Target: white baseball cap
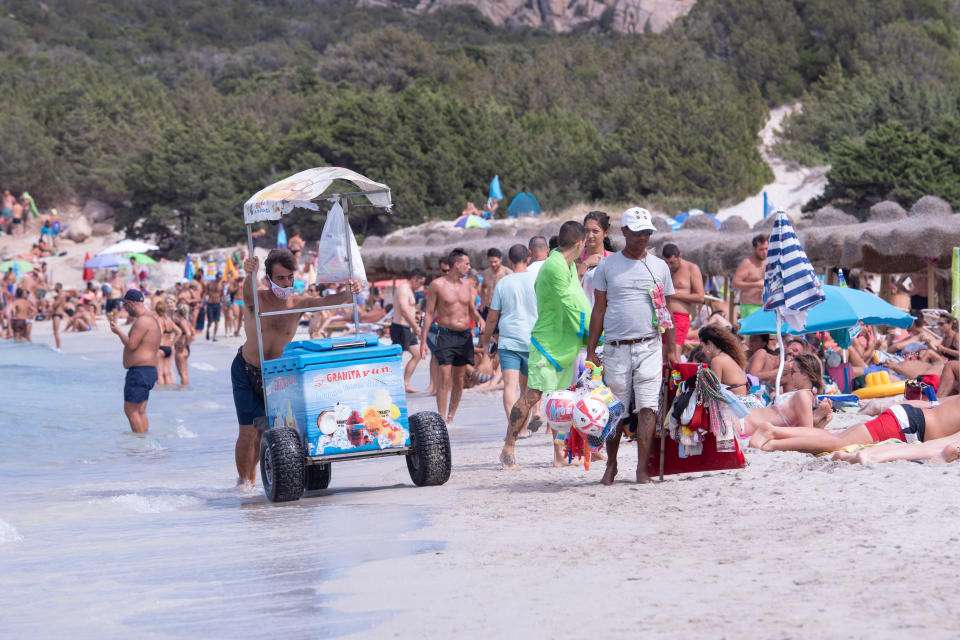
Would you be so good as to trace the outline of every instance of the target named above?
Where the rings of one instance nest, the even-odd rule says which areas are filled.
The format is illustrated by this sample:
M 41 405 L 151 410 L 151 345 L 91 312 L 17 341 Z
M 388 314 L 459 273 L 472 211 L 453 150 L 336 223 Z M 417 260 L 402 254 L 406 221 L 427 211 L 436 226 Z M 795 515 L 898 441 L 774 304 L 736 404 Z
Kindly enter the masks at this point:
M 647 231 L 656 231 L 656 227 L 652 224 L 652 215 L 647 209 L 639 207 L 633 207 L 626 210 L 622 215 L 622 226 L 627 228 L 634 232 Z

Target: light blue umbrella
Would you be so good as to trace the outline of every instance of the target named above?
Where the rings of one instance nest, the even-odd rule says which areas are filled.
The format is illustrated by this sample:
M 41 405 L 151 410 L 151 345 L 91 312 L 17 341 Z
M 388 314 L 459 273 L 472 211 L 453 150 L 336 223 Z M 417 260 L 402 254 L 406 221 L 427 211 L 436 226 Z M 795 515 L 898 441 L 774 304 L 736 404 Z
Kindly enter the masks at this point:
M 859 321 L 869 325 L 888 325 L 908 329 L 915 319 L 907 313 L 869 293 L 851 288 L 828 285 L 823 285 L 825 301 L 808 312 L 804 328 L 797 329 L 788 323 L 781 328 L 787 333 L 794 335 L 854 327 Z M 739 331 L 740 335 L 765 334 L 773 334 L 777 331 L 776 313 L 771 311 L 758 310 L 742 320 Z
M 806 332 L 807 313 L 825 301 L 822 286 L 799 241 L 785 212 L 781 209 L 777 211 L 773 232 L 770 238 L 764 275 L 763 310 L 775 313 L 775 327 L 780 353 L 780 362 L 775 384 L 775 392 L 779 397 L 780 381 L 784 364 L 784 349 L 781 330 L 784 319 L 795 331 Z
M 111 253 L 104 253 L 96 256 L 85 262 L 85 267 L 93 269 L 111 269 L 116 268 L 121 265 L 121 260 L 119 254 Z

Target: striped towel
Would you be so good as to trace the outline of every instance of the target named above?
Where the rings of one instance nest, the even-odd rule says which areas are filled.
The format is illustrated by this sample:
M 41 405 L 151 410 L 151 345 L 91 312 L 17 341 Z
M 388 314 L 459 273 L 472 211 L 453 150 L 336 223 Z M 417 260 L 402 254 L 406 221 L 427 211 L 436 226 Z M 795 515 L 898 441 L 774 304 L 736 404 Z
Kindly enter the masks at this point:
M 783 209 L 776 211 L 777 217 L 770 240 L 765 272 L 763 299 L 763 308 L 768 311 L 775 310 L 796 332 L 805 329 L 807 312 L 825 299 L 822 287 Z

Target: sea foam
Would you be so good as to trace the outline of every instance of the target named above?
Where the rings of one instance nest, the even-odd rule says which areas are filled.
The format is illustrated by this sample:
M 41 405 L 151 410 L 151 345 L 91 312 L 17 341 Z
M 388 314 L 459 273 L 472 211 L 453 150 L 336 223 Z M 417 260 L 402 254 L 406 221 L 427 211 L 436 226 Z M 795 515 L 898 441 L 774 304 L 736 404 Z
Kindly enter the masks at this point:
M 23 540 L 23 537 L 19 534 L 14 526 L 0 519 L 0 544 L 11 542 L 19 542 Z

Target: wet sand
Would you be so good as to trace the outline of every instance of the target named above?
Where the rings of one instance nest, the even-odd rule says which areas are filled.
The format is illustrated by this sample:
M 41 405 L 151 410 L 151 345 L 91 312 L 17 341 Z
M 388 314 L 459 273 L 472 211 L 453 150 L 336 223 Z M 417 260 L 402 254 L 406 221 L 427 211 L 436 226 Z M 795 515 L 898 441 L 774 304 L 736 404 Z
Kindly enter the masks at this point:
M 270 505 L 255 491 L 238 501 L 220 500 L 218 509 L 241 509 L 257 521 L 259 534 L 283 536 L 284 518 L 318 518 L 326 505 L 346 518 L 356 509 L 356 527 L 365 547 L 390 549 L 390 553 L 364 553 L 353 543 L 349 525 L 313 535 L 298 527 L 284 564 L 291 591 L 271 591 L 276 610 L 255 606 L 245 626 L 229 625 L 240 637 L 258 635 L 273 625 L 296 637 L 522 637 L 553 638 L 662 636 L 667 637 L 850 638 L 955 637 L 955 555 L 960 536 L 954 522 L 960 514 L 960 465 L 939 466 L 900 462 L 863 468 L 796 453 L 747 452 L 748 467 L 743 470 L 668 477 L 664 482 L 641 486 L 630 482 L 637 459 L 633 445 L 621 447 L 620 476 L 612 488 L 598 485 L 604 467 L 553 469 L 549 441 L 542 433 L 518 444 L 519 471 L 502 471 L 496 462 L 505 422 L 499 392 L 467 392 L 452 433 L 454 468 L 450 481 L 442 487 L 413 488 L 400 458 L 334 465 L 331 489 L 313 494 L 293 505 Z M 342 548 L 337 571 L 311 573 L 310 557 L 297 569 L 293 559 L 313 544 Z M 244 573 L 254 590 L 277 585 L 275 569 L 257 564 Z M 233 482 L 232 452 L 224 451 L 203 474 Z M 215 596 L 208 600 L 190 602 L 191 617 L 216 616 L 223 606 Z M 412 411 L 436 408 L 432 397 L 419 393 L 407 399 Z M 190 632 L 187 621 L 163 627 L 170 633 Z M 164 544 L 163 528 L 145 534 L 157 544 Z M 82 349 L 82 337 L 69 337 L 65 349 Z M 421 364 L 413 386 L 424 386 L 426 367 Z M 166 614 L 173 621 L 183 609 L 172 602 Z M 227 340 L 208 348 L 235 349 Z M 319 625 L 321 619 L 344 621 L 341 625 Z

